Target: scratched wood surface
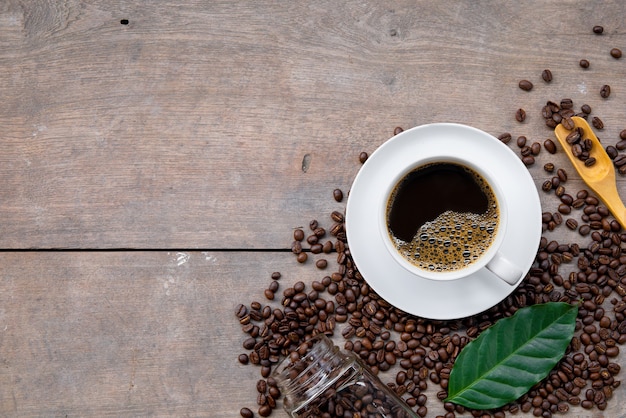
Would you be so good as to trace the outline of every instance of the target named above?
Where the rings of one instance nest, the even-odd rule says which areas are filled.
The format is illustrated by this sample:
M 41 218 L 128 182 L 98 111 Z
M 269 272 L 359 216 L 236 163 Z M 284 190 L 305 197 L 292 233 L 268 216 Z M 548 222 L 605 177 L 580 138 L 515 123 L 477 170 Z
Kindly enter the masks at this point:
M 259 299 L 272 271 L 283 271 L 287 281 L 319 279 L 311 263 L 300 267 L 287 252 L 292 228 L 345 207 L 331 198 L 334 187 L 347 192 L 360 166 L 358 152 L 372 152 L 400 126 L 406 128 L 430 122 L 468 123 L 495 135 L 507 132 L 541 142 L 553 135 L 541 121 L 540 110 L 545 101 L 571 97 L 577 106 L 588 103 L 606 126 L 598 135 L 607 143 L 615 143 L 626 124 L 626 57 L 616 61 L 608 52 L 614 46 L 626 51 L 625 4 L 619 1 L 470 2 L 466 1 L 317 2 L 237 1 L 4 1 L 0 3 L 0 248 L 0 372 L 0 416 L 237 416 L 240 407 L 253 405 L 257 370 L 237 364 L 242 336 L 233 312 L 236 303 Z M 620 386 L 606 411 L 571 411 L 581 417 L 625 417 L 625 391 Z M 562 152 L 552 156 L 543 151 L 529 169 L 538 187 L 548 176 L 541 168 L 546 161 L 569 168 Z M 586 241 L 560 227 L 549 238 L 565 242 Z M 558 204 L 553 195 L 540 193 L 543 209 L 554 212 Z M 530 79 L 536 86 L 528 93 L 517 88 L 519 79 Z M 552 69 L 554 81 L 547 85 L 539 77 L 544 68 Z M 515 110 L 524 107 L 528 116 L 523 124 L 514 119 Z M 571 169 L 567 188 L 583 188 Z M 603 83 L 612 87 L 610 99 L 599 98 Z M 590 28 L 603 24 L 606 33 L 597 37 Z M 626 196 L 626 179 L 618 178 L 618 188 Z M 592 63 L 585 71 L 577 63 L 584 57 Z

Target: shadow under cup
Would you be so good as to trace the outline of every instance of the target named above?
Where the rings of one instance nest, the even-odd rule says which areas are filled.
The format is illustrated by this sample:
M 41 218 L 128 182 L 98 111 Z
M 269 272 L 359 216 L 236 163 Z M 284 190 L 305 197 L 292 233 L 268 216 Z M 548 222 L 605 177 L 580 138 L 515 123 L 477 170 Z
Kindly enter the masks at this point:
M 432 280 L 456 280 L 470 276 L 484 267 L 510 285 L 516 284 L 522 274 L 522 270 L 505 258 L 499 251 L 504 238 L 509 220 L 507 205 L 497 179 L 476 162 L 454 156 L 440 156 L 418 161 L 393 176 L 386 189 L 380 206 L 379 227 L 385 246 L 396 262 L 415 275 Z

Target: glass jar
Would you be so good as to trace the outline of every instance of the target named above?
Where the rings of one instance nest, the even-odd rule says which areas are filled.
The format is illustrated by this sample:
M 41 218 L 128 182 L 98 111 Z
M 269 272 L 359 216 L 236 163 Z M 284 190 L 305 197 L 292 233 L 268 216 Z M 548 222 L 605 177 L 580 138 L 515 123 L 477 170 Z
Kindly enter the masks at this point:
M 417 416 L 388 386 L 384 385 L 355 354 L 342 352 L 328 337 L 321 334 L 303 344 L 280 364 L 274 372 L 274 376 L 283 395 L 284 408 L 292 417 L 299 418 L 322 417 L 362 417 L 405 418 Z

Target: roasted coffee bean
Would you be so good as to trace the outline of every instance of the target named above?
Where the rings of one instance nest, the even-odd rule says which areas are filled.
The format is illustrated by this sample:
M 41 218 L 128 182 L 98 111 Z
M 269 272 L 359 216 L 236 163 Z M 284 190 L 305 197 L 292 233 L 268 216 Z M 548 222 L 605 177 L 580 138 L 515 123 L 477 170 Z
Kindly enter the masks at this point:
M 552 184 L 551 180 L 546 180 L 542 185 L 542 190 L 546 192 L 550 191 L 552 188 Z
M 626 165 L 626 154 L 621 154 L 623 155 L 620 155 L 613 160 L 613 162 L 616 167 L 620 167 L 624 165 Z
M 532 90 L 533 86 L 533 83 L 528 80 L 520 80 L 518 84 L 519 88 L 525 91 L 529 91 Z
M 526 166 L 530 166 L 534 164 L 535 162 L 535 158 L 531 155 L 527 156 L 522 157 L 522 161 Z
M 579 62 L 580 67 L 585 69 L 589 68 L 590 64 L 590 62 L 586 59 L 581 59 Z
M 398 126 L 394 128 L 393 136 L 394 134 L 394 136 L 399 134 L 399 133 L 403 132 L 403 128 L 399 126 Z
M 316 254 L 318 254 L 322 252 L 323 246 L 319 242 L 312 245 L 311 245 L 310 249 L 311 253 Z
M 512 138 L 511 134 L 507 132 L 500 134 L 498 137 L 499 140 L 504 143 L 507 144 Z
M 540 152 L 541 148 L 541 144 L 538 142 L 534 142 L 531 146 L 530 148 L 531 152 L 532 155 L 537 156 Z
M 603 85 L 600 90 L 600 95 L 601 97 L 606 99 L 607 98 L 610 96 L 611 90 L 609 85 Z
M 316 261 L 315 264 L 318 269 L 324 269 L 327 267 L 328 263 L 326 259 L 320 259 Z
M 573 100 L 569 98 L 562 98 L 560 102 L 560 108 L 563 109 L 572 109 L 573 107 Z M 558 111 L 558 108 L 557 109 Z
M 267 417 L 271 415 L 272 409 L 269 405 L 265 404 L 264 403 L 258 410 L 258 414 L 262 417 Z
M 583 104 L 581 107 L 581 111 L 586 114 L 590 114 L 592 110 L 590 106 L 587 104 Z
M 369 156 L 367 152 L 361 152 L 359 155 L 359 161 L 361 164 L 365 163 Z
M 304 232 L 302 229 L 298 228 L 296 229 L 295 229 L 293 234 L 294 238 L 295 239 L 293 240 L 300 241 L 304 240 L 305 236 Z
M 333 198 L 336 200 L 334 201 L 341 202 L 343 199 L 343 192 L 339 189 L 334 189 L 333 192 Z
M 595 115 L 592 119 L 592 123 L 593 127 L 599 130 L 603 129 L 604 127 L 603 121 L 598 117 L 596 116 Z
M 620 151 L 626 149 L 626 140 L 621 140 L 615 144 L 615 148 Z
M 244 418 L 252 418 L 254 417 L 254 413 L 249 408 L 243 407 L 245 408 L 241 408 L 240 413 L 241 417 Z
M 565 117 L 561 119 L 561 122 L 560 122 L 565 129 L 570 130 L 574 129 L 575 127 L 574 121 L 569 117 Z
M 560 168 L 557 171 L 557 176 L 561 182 L 566 182 L 568 178 L 567 173 L 564 169 Z
M 619 154 L 617 147 L 615 147 L 610 145 L 605 148 L 605 149 L 610 159 L 614 160 Z M 624 146 L 626 147 L 626 141 L 621 141 L 619 142 L 624 142 Z
M 612 48 L 610 51 L 610 55 L 614 58 L 618 59 L 621 58 L 622 54 L 622 52 L 620 49 L 616 48 Z
M 555 188 L 555 195 L 560 198 L 561 197 L 565 194 L 565 188 L 561 185 L 560 184 L 556 187 Z M 553 182 L 553 188 L 554 186 L 554 180 Z
M 541 75 L 543 80 L 548 83 L 552 81 L 553 80 L 553 76 L 551 70 L 547 69 L 544 69 Z
M 571 230 L 576 230 L 578 227 L 578 223 L 575 219 L 571 218 L 568 218 L 566 221 L 566 226 Z
M 593 33 L 600 35 L 602 34 L 604 29 L 603 26 L 597 25 L 595 26 L 593 26 Z
M 549 173 L 552 173 L 554 171 L 555 167 L 553 163 L 546 163 L 544 166 L 544 170 Z
M 581 138 L 581 134 L 578 130 L 574 130 L 566 136 L 566 142 L 571 145 L 577 144 L 580 140 Z
M 588 167 L 592 166 L 596 163 L 596 159 L 593 157 L 589 157 L 591 158 L 586 159 L 584 165 Z
M 515 119 L 519 122 L 524 122 L 526 118 L 526 113 L 524 109 L 520 108 L 516 111 L 515 115 Z
M 571 213 L 571 205 L 565 204 L 566 203 L 561 203 L 558 207 L 558 212 L 566 215 Z
M 526 136 L 519 136 L 516 141 L 516 143 L 519 148 L 523 148 L 526 144 L 527 143 L 527 139 Z
M 303 252 L 301 252 L 297 254 L 296 258 L 299 263 L 304 263 L 307 261 L 308 257 L 307 253 Z
M 544 148 L 551 154 L 555 154 L 557 149 L 555 143 L 550 139 L 546 139 L 544 142 Z

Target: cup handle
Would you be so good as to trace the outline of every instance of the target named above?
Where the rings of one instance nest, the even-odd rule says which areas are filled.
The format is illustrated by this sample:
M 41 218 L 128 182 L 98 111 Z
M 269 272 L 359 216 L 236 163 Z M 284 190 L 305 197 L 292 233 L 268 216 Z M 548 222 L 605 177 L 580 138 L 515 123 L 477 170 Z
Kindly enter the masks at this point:
M 496 275 L 496 276 L 510 285 L 515 285 L 521 277 L 522 273 L 521 269 L 520 269 L 505 258 L 498 252 L 486 266 L 487 269 Z

